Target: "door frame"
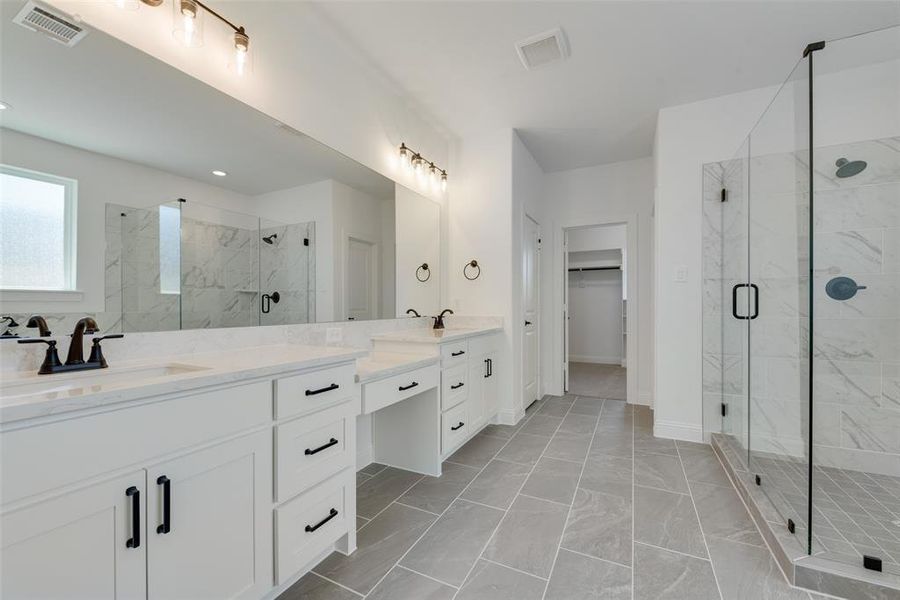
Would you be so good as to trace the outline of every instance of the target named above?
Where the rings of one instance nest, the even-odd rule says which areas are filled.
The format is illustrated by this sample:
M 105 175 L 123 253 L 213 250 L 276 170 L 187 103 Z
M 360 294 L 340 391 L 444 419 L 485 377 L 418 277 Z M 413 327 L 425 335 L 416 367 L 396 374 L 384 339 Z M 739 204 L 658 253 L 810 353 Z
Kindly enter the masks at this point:
M 541 299 L 541 271 L 542 231 L 540 222 L 525 211 L 521 223 L 522 245 L 523 251 L 525 247 L 526 228 L 530 220 L 537 229 L 537 242 L 535 256 L 535 310 L 536 320 L 535 334 L 536 338 L 535 361 L 535 385 L 538 398 L 542 397 L 544 393 L 543 387 L 541 353 L 542 306 Z M 526 354 L 524 340 L 524 325 L 523 327 L 521 360 L 522 376 L 522 395 L 525 391 L 524 380 Z M 520 295 L 522 303 L 522 323 L 524 321 L 526 290 L 525 285 L 525 279 L 523 276 L 520 291 Z M 525 403 L 523 397 L 522 410 L 531 404 L 531 400 Z
M 567 230 L 613 225 L 626 225 L 627 286 L 626 320 L 627 324 L 626 366 L 626 401 L 631 404 L 645 404 L 640 397 L 638 388 L 639 376 L 645 366 L 639 364 L 640 328 L 638 317 L 641 302 L 637 274 L 640 257 L 638 239 L 638 213 L 611 215 L 600 213 L 591 213 L 553 223 L 553 282 L 552 315 L 556 315 L 550 325 L 552 364 L 560 367 L 552 369 L 551 394 L 563 396 L 565 383 L 564 363 L 565 357 L 565 315 L 563 309 L 564 297 L 563 286 L 567 284 L 564 242 Z
M 341 292 L 340 296 L 341 302 L 340 311 L 341 321 L 348 321 L 349 289 L 349 254 L 348 250 L 350 240 L 354 239 L 372 245 L 373 249 L 372 256 L 372 266 L 373 282 L 370 299 L 375 319 L 381 318 L 380 294 L 381 278 L 381 242 L 374 239 L 369 235 L 341 229 Z

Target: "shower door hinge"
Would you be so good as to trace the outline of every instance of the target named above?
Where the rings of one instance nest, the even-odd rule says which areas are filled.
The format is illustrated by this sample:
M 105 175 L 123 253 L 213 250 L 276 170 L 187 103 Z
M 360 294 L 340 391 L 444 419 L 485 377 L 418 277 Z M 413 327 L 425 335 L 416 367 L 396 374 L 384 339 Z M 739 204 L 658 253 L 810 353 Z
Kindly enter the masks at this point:
M 826 42 L 824 41 L 818 41 L 820 42 L 809 43 L 805 48 L 801 57 L 806 58 L 810 54 L 815 51 L 821 50 L 825 48 Z
M 720 199 L 721 197 L 721 202 L 726 202 L 727 200 L 727 189 L 723 188 L 721 190 Z
M 757 474 L 756 476 L 755 474 L 755 482 L 757 486 L 760 486 L 761 484 L 761 476 Z
M 721 403 L 721 414 L 723 417 L 727 415 L 727 404 L 725 403 Z
M 794 532 L 795 534 L 795 524 L 792 519 L 788 519 L 788 524 L 787 522 L 789 532 L 793 534 Z
M 309 246 L 309 240 L 308 238 L 304 238 L 303 241 L 303 245 L 305 246 Z
M 881 558 L 869 555 L 863 555 L 863 564 L 864 568 L 875 571 L 882 572 L 882 560 Z

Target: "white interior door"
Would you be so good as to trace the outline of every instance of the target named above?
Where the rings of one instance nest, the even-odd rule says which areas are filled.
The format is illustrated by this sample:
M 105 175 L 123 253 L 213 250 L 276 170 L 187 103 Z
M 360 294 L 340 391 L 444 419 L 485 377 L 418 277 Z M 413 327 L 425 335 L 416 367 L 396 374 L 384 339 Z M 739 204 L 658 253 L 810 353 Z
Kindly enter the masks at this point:
M 540 310 L 539 279 L 539 256 L 540 234 L 539 225 L 532 219 L 526 215 L 524 220 L 523 243 L 523 280 L 524 319 L 523 340 L 523 388 L 524 392 L 523 403 L 526 407 L 539 397 L 539 316 Z
M 133 599 L 146 598 L 146 548 L 144 498 L 145 471 L 141 470 L 112 480 L 95 484 L 6 513 L 0 519 L 2 530 L 2 577 L 0 581 L 0 598 L 58 599 Z M 139 523 L 136 532 L 132 521 L 136 515 Z
M 564 264 L 563 275 L 563 307 L 562 324 L 564 353 L 563 358 L 563 391 L 568 393 L 569 387 L 569 371 L 570 349 L 569 320 L 569 274 L 568 231 L 564 231 L 563 238 L 563 260 Z
M 376 289 L 375 265 L 376 253 L 374 244 L 354 237 L 348 237 L 346 253 L 347 258 L 346 271 L 346 319 L 351 320 L 368 320 L 377 318 L 376 297 Z
M 272 585 L 271 489 L 272 443 L 269 432 L 260 432 L 184 456 L 149 469 L 148 520 L 148 599 L 185 600 L 255 599 L 262 596 Z

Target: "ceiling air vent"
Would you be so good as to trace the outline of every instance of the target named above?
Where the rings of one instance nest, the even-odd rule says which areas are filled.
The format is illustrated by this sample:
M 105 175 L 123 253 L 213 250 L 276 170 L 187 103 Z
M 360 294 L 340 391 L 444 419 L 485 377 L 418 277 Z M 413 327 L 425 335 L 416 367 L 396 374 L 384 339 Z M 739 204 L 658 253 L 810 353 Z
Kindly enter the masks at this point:
M 68 15 L 46 5 L 29 0 L 12 21 L 35 32 L 42 33 L 54 40 L 67 46 L 73 46 L 87 34 L 87 30 L 80 24 L 76 24 L 75 19 Z
M 564 33 L 559 27 L 536 35 L 516 43 L 516 50 L 523 65 L 529 70 L 564 60 L 568 57 L 569 51 L 567 42 Z

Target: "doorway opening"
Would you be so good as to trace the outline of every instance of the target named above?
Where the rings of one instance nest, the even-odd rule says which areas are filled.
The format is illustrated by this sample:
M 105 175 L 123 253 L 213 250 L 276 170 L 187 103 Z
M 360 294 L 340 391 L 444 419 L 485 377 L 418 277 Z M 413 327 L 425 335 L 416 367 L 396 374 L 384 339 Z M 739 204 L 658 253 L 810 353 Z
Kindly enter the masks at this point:
M 621 400 L 627 400 L 627 350 L 628 342 L 627 313 L 628 293 L 627 228 L 625 223 L 565 229 L 564 326 L 565 347 L 564 376 L 566 392 L 576 395 Z

